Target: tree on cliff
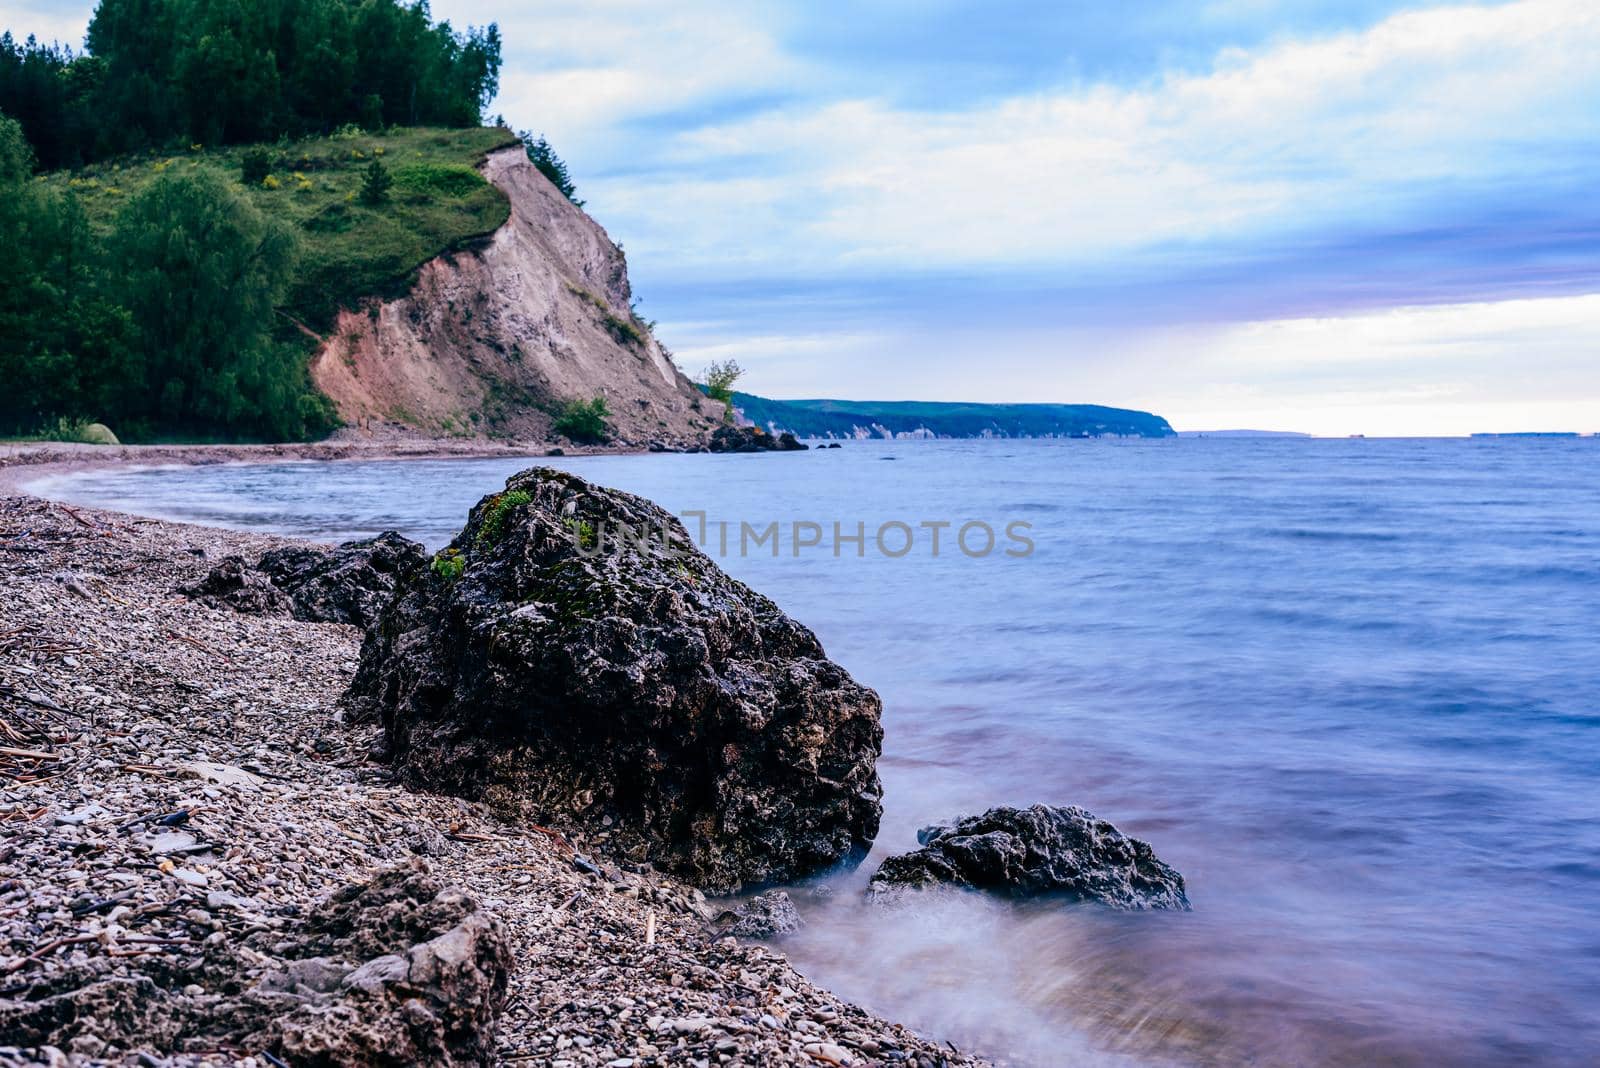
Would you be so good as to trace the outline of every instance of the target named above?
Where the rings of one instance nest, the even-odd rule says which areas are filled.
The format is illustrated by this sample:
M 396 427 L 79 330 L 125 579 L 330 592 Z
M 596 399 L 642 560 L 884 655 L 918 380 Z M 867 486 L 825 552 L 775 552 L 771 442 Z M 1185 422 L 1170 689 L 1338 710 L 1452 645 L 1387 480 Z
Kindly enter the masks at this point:
M 519 135 L 526 149 L 528 158 L 545 177 L 550 180 L 567 199 L 580 208 L 586 203 L 576 197 L 576 187 L 565 164 L 542 134 L 536 138 L 530 131 L 522 131 Z
M 704 388 L 708 397 L 724 404 L 724 422 L 732 424 L 733 420 L 733 386 L 744 373 L 738 362 L 731 360 L 717 361 L 707 366 L 703 375 Z

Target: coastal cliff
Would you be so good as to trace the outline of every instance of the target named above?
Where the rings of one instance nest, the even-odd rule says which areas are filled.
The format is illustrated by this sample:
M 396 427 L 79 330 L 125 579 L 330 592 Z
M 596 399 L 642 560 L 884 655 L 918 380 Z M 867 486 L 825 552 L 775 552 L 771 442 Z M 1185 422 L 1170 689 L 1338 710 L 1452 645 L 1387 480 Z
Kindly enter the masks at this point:
M 481 172 L 510 202 L 510 218 L 478 249 L 441 255 L 422 266 L 410 291 L 396 300 L 368 301 L 362 310 L 343 310 L 310 365 L 315 385 L 334 402 L 340 419 L 357 434 L 382 437 L 408 433 L 535 439 L 550 439 L 554 414 L 563 403 L 605 398 L 611 431 L 623 443 L 689 444 L 721 421 L 721 404 L 700 394 L 633 310 L 625 256 L 598 223 L 567 199 L 532 165 L 520 145 L 489 153 Z

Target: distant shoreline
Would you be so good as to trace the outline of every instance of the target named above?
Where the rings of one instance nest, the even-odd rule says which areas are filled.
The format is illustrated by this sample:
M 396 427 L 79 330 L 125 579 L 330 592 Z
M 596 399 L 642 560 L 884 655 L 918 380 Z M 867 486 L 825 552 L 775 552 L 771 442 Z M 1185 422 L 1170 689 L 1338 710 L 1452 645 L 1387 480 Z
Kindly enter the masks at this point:
M 177 444 L 104 446 L 54 442 L 0 444 L 0 492 L 21 493 L 23 483 L 87 470 L 152 465 L 200 466 L 295 461 L 386 461 L 419 459 L 544 458 L 556 447 L 546 443 L 502 444 L 478 440 L 423 439 L 399 442 L 336 441 L 266 444 Z M 642 448 L 562 445 L 562 456 L 645 453 Z

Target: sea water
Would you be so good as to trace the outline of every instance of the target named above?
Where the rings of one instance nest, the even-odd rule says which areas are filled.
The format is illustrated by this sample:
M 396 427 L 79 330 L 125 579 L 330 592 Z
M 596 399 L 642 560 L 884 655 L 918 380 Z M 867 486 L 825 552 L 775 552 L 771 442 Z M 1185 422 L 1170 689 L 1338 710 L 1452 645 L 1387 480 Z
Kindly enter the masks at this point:
M 884 697 L 886 811 L 876 850 L 861 872 L 831 878 L 832 894 L 792 891 L 808 923 L 783 949 L 815 981 L 946 1041 L 1022 1064 L 1580 1064 L 1600 1060 L 1600 440 L 1185 440 L 863 442 L 793 455 L 673 455 L 232 466 L 85 473 L 41 488 L 73 500 L 165 517 L 336 540 L 395 528 L 438 548 L 456 531 L 468 507 L 518 469 L 541 461 L 653 499 L 705 529 L 719 562 L 815 630 L 831 655 Z M 883 854 L 914 848 L 917 827 L 996 804 L 1080 804 L 1146 841 L 1187 877 L 1194 912 L 1136 914 L 954 894 L 890 912 L 863 904 L 858 888 Z M 971 523 L 996 532 L 992 552 L 967 552 L 953 539 Z M 775 522 L 781 537 L 739 550 L 742 523 L 761 535 Z M 717 552 L 719 523 L 731 523 L 728 552 Z M 982 549 L 982 527 L 969 527 L 966 549 Z

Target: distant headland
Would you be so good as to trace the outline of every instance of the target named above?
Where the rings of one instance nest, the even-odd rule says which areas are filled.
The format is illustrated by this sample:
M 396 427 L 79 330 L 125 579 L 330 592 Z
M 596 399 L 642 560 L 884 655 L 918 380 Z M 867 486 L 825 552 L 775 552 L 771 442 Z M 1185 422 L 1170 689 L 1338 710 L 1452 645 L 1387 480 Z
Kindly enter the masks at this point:
M 1154 438 L 1172 437 L 1176 434 L 1166 419 L 1148 412 L 1084 404 L 927 402 L 919 401 L 864 401 L 829 399 L 775 400 L 735 391 L 732 395 L 733 406 L 750 422 L 773 431 L 789 431 L 802 438 L 1085 438 L 1111 436 Z

